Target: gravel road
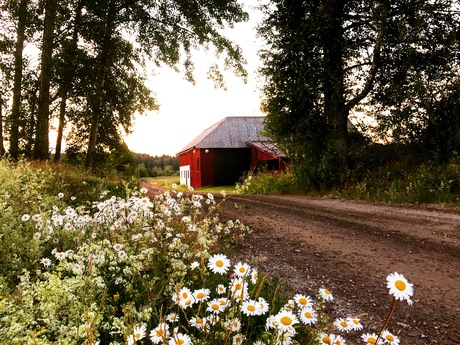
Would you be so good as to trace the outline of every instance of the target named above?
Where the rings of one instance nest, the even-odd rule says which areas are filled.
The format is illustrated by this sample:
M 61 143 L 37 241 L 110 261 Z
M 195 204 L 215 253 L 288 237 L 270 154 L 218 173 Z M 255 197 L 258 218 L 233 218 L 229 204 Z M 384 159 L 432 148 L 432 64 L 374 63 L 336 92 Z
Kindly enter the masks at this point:
M 401 336 L 401 344 L 459 344 L 460 337 L 460 211 L 455 208 L 403 206 L 386 204 L 290 196 L 238 196 L 230 196 L 222 205 L 223 216 L 227 218 L 239 219 L 253 229 L 252 235 L 239 247 L 238 255 L 256 264 L 263 270 L 289 282 L 296 291 L 313 294 L 322 286 L 329 288 L 336 297 L 337 303 L 334 312 L 337 316 L 344 316 L 368 313 L 363 319 L 365 330 L 378 332 L 391 304 L 391 298 L 386 287 L 386 278 L 389 273 L 396 272 L 403 274 L 414 286 L 414 305 L 400 304 L 388 328 Z

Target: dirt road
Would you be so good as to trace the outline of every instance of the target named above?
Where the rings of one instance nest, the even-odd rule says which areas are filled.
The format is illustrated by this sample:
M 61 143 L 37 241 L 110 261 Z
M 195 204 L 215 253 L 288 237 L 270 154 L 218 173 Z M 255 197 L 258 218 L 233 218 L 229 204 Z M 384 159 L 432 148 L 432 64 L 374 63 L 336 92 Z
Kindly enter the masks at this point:
M 337 299 L 336 316 L 344 316 L 369 313 L 363 320 L 366 330 L 378 332 L 391 304 L 391 298 L 386 287 L 386 278 L 389 273 L 396 272 L 403 274 L 414 286 L 414 305 L 400 304 L 388 328 L 401 336 L 401 344 L 459 344 L 460 337 L 460 211 L 452 209 L 396 206 L 381 204 L 287 196 L 232 196 L 222 205 L 224 217 L 239 219 L 252 228 L 253 232 L 240 248 L 238 255 L 248 258 L 264 270 L 290 282 L 296 291 L 314 294 L 319 287 L 328 287 Z

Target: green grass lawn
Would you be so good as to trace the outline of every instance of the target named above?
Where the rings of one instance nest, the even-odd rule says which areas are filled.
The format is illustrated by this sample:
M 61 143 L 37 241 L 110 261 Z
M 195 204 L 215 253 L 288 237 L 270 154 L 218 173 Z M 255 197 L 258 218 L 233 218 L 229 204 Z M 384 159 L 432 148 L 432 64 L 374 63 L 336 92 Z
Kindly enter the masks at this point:
M 180 180 L 179 176 L 160 176 L 158 177 L 154 177 L 144 178 L 143 180 L 148 183 L 152 185 L 168 189 L 172 189 L 172 185 L 174 182 L 177 186 L 176 190 L 181 191 L 186 191 L 189 189 L 185 186 L 179 186 Z M 215 193 L 219 193 L 223 190 L 230 194 L 235 193 L 235 186 L 229 185 L 231 186 L 216 186 L 199 188 L 194 191 L 198 192 Z

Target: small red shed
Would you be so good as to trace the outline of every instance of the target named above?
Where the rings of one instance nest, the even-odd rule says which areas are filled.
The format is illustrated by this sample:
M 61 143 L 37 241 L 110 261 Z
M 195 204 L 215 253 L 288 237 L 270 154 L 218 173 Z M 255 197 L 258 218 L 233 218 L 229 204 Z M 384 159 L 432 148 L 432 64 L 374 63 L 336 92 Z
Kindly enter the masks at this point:
M 269 169 L 284 170 L 287 157 L 276 148 L 276 145 L 267 138 L 260 135 L 265 117 L 227 117 L 207 129 L 177 153 L 180 164 L 180 183 L 197 188 L 216 185 L 231 185 L 238 181 L 245 172 L 264 165 Z

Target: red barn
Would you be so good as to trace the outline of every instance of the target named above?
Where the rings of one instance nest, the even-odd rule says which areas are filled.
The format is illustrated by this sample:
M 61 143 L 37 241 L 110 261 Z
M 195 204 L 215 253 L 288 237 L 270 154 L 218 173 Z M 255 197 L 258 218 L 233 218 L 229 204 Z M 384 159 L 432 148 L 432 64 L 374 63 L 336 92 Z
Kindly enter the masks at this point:
M 285 170 L 287 157 L 279 151 L 274 143 L 267 138 L 260 135 L 265 117 L 258 117 L 227 117 L 207 129 L 187 145 L 177 154 L 180 162 L 180 183 L 197 188 L 205 186 L 224 185 L 231 185 L 238 181 L 244 172 L 263 166 L 270 170 Z

